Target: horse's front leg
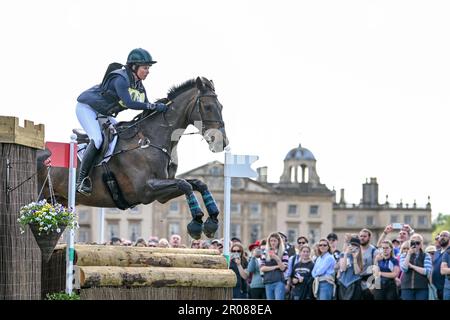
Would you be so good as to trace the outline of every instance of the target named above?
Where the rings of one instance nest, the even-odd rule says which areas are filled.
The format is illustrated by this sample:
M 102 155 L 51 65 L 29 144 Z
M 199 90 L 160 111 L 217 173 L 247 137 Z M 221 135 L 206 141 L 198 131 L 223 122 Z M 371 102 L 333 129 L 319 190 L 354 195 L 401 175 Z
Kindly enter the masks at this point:
M 190 183 L 183 179 L 150 179 L 147 183 L 155 199 L 160 200 L 164 202 L 184 194 L 188 203 L 192 218 L 191 222 L 188 224 L 187 229 L 189 235 L 195 239 L 200 239 L 202 231 L 202 227 L 203 223 L 202 218 L 204 214 L 194 193 L 193 188 Z
M 206 184 L 198 179 L 186 179 L 187 182 L 193 186 L 193 190 L 200 192 L 205 205 L 209 216 L 203 225 L 203 231 L 205 235 L 209 238 L 213 238 L 218 228 L 218 218 L 219 210 L 215 201 Z

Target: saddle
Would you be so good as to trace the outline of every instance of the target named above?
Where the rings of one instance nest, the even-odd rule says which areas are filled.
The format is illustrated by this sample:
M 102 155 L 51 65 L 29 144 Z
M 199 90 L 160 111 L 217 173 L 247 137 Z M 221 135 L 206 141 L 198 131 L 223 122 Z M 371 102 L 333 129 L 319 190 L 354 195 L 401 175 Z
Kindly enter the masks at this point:
M 102 135 L 103 141 L 99 153 L 94 161 L 94 166 L 97 166 L 101 164 L 105 158 L 106 154 L 108 151 L 110 144 L 117 135 L 119 140 L 120 139 L 128 140 L 134 138 L 137 134 L 140 126 L 134 125 L 139 119 L 138 116 L 131 121 L 126 121 L 120 122 L 116 124 L 112 124 L 107 117 L 100 116 L 98 119 L 99 124 L 102 131 Z M 78 144 L 89 144 L 90 139 L 84 130 L 80 129 L 73 129 L 72 132 L 77 136 L 76 140 Z M 82 148 L 77 151 L 83 150 Z

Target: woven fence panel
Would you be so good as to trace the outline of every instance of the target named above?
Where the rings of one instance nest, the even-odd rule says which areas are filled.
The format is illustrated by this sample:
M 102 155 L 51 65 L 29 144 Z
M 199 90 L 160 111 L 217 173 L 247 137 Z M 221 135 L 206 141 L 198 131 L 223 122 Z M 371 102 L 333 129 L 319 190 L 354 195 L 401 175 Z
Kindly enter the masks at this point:
M 37 201 L 37 177 L 32 175 L 36 173 L 36 149 L 14 144 L 0 143 L 0 300 L 37 300 L 41 298 L 41 253 L 31 232 L 28 227 L 24 234 L 20 234 L 18 220 L 20 207 L 33 201 Z M 34 176 L 16 189 L 8 193 L 7 188 L 14 188 L 32 176 Z M 8 178 L 7 159 L 10 163 L 9 176 Z

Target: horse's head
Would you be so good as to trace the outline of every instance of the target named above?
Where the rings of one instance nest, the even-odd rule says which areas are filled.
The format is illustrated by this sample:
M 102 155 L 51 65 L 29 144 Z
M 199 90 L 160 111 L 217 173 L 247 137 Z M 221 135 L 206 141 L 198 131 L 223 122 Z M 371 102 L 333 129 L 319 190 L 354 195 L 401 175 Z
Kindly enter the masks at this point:
M 216 152 L 222 152 L 229 142 L 226 135 L 225 126 L 222 116 L 222 105 L 219 101 L 212 82 L 204 78 L 197 77 L 196 84 L 198 90 L 198 94 L 196 98 L 193 113 L 197 113 L 196 116 L 200 118 L 201 129 L 201 133 L 207 142 L 211 151 Z M 195 126 L 199 127 L 196 120 Z

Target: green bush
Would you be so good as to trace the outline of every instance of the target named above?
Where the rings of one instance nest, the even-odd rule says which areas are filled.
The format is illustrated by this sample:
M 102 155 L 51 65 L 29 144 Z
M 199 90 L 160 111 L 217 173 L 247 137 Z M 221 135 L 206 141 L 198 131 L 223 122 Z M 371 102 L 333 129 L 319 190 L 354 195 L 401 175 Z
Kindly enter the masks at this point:
M 62 292 L 58 293 L 48 293 L 46 296 L 46 300 L 80 300 L 80 296 L 79 295 L 75 293 L 69 294 Z

